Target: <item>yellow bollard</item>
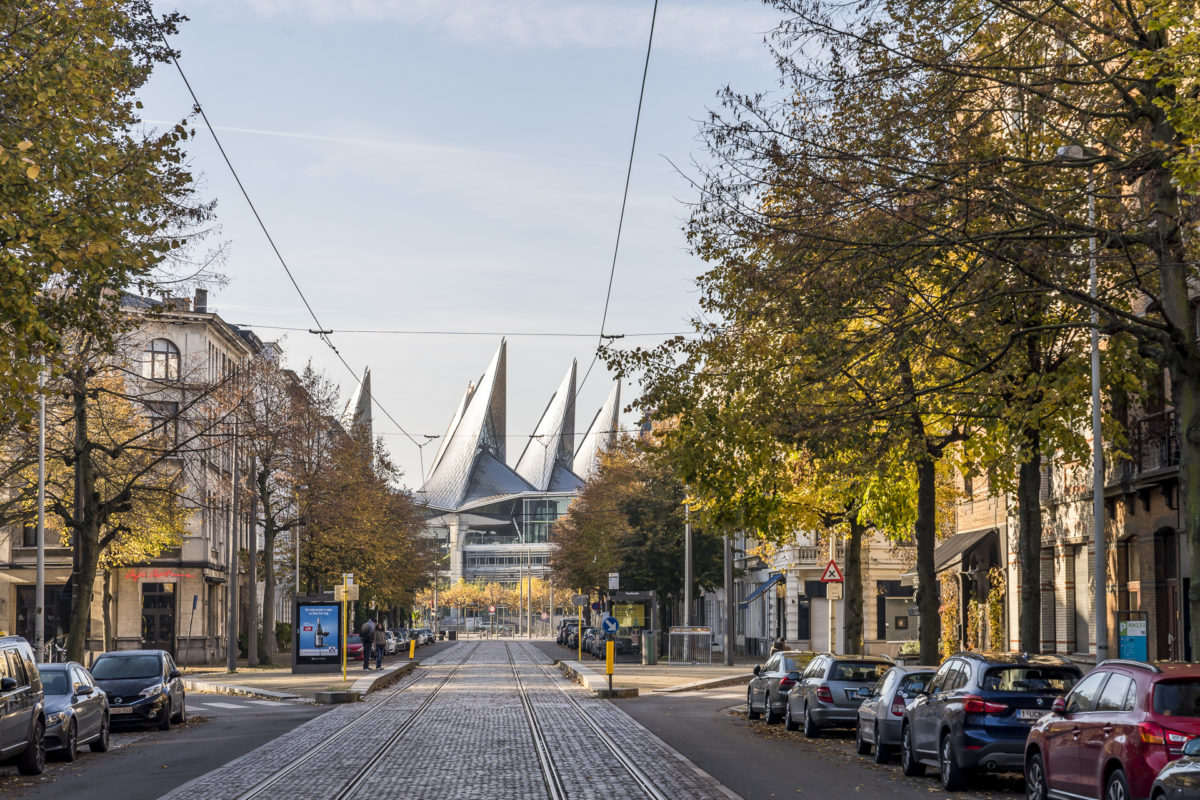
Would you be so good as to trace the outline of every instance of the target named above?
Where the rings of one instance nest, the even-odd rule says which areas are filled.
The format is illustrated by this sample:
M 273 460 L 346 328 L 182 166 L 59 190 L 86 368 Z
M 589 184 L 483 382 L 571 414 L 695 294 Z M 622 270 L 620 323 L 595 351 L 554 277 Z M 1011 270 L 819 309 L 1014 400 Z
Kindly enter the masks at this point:
M 611 640 L 606 642 L 606 671 L 608 682 L 608 688 L 611 694 L 612 686 L 614 662 L 615 642 Z
M 409 643 L 410 644 L 409 651 L 409 659 L 413 661 L 415 654 L 415 649 L 416 643 L 414 638 L 410 638 Z

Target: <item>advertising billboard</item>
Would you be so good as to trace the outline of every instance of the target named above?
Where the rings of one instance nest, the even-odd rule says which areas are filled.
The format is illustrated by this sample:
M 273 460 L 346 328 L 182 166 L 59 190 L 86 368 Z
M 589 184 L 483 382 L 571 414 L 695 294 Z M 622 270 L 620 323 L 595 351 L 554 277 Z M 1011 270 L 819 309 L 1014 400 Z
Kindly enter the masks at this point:
M 318 664 L 340 662 L 341 633 L 340 629 L 341 603 L 329 602 L 327 603 L 297 603 L 297 659 L 299 663 Z

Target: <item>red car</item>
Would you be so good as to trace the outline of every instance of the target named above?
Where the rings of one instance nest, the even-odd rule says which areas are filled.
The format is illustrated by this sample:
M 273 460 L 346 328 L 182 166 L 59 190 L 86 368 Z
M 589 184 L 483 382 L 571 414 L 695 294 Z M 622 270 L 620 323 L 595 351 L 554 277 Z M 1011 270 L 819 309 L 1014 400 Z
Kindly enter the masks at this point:
M 363 660 L 363 646 L 360 634 L 348 634 L 346 638 L 347 654 L 348 660 Z
M 1025 769 L 1029 800 L 1056 798 L 1096 798 L 1100 800 L 1132 800 L 1149 797 L 1155 776 L 1169 762 L 1181 757 L 1185 743 L 1200 735 L 1200 665 L 1173 663 L 1151 664 L 1131 660 L 1113 659 L 1104 661 L 1077 683 L 1069 695 L 1054 701 L 1049 712 L 1032 726 L 1026 744 Z

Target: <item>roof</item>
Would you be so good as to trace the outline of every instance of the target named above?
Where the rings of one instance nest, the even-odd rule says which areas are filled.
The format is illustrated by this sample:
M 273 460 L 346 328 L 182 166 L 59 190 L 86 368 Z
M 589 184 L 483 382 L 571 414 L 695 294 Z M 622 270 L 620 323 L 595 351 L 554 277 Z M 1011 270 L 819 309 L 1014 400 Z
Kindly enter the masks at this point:
M 576 361 L 573 359 L 566 374 L 548 403 L 533 433 L 527 442 L 516 466 L 516 472 L 538 490 L 548 490 L 556 467 L 562 466 L 569 471 L 573 455 L 574 439 Z
M 1078 666 L 1064 656 L 1052 654 L 1036 654 L 1012 652 L 984 652 L 963 651 L 953 654 L 959 657 L 1005 664 L 1015 664 L 1041 666 Z
M 572 464 L 572 471 L 585 481 L 591 477 L 597 466 L 600 453 L 611 446 L 616 439 L 620 407 L 620 381 L 615 381 L 611 390 L 602 407 L 598 410 L 575 453 Z

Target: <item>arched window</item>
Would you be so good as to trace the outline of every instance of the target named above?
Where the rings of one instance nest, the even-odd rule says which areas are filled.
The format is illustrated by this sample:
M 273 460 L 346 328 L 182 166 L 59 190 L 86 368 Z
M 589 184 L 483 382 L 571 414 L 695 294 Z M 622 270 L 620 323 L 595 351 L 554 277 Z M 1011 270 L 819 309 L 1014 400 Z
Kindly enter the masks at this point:
M 177 380 L 179 376 L 180 353 L 175 344 L 166 338 L 159 338 L 151 341 L 147 346 L 143 355 L 143 377 L 161 380 Z

